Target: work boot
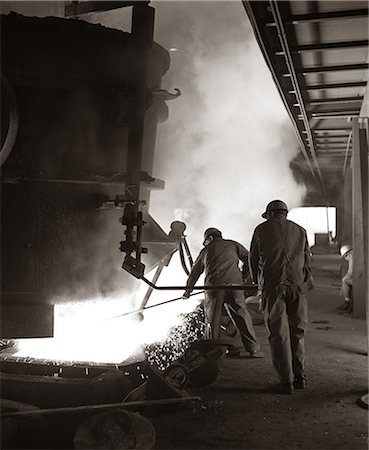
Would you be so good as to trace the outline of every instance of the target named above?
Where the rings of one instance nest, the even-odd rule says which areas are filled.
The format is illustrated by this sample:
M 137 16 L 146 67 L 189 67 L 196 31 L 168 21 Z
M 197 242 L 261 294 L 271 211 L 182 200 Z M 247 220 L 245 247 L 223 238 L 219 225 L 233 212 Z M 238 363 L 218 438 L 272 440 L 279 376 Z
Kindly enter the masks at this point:
M 344 303 L 336 307 L 337 310 L 342 311 L 351 311 L 351 302 L 349 301 L 344 301 Z
M 280 383 L 276 385 L 273 388 L 274 391 L 280 394 L 287 394 L 287 395 L 295 393 L 294 392 L 294 387 L 292 384 L 288 383 Z
M 233 358 L 263 358 L 264 356 L 263 352 L 260 349 L 252 351 L 247 351 L 243 348 L 234 347 L 230 347 L 227 356 Z
M 305 389 L 307 386 L 307 382 L 306 378 L 296 378 L 293 383 L 294 388 L 297 389 Z
M 264 357 L 264 353 L 259 349 L 258 350 L 252 351 L 249 352 L 250 357 L 253 358 L 262 358 Z

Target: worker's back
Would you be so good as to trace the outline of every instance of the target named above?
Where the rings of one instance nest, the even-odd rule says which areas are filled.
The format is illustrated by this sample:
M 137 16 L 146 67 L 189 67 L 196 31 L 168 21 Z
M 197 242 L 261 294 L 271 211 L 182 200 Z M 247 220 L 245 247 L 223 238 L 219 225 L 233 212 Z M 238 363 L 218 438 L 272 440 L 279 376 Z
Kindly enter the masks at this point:
M 220 238 L 216 238 L 202 250 L 203 255 L 202 255 L 205 274 L 205 284 L 219 284 L 230 283 L 237 284 L 242 282 L 242 274 L 239 268 L 239 261 L 247 261 L 248 256 L 248 252 L 242 245 L 235 241 L 231 240 L 227 240 Z
M 253 274 L 258 273 L 258 278 L 259 286 L 264 289 L 273 289 L 278 285 L 297 286 L 302 288 L 308 276 L 306 267 L 310 265 L 305 263 L 310 260 L 310 251 L 307 241 L 305 229 L 281 216 L 277 218 L 270 219 L 256 227 L 250 249 L 251 254 L 250 258 Z

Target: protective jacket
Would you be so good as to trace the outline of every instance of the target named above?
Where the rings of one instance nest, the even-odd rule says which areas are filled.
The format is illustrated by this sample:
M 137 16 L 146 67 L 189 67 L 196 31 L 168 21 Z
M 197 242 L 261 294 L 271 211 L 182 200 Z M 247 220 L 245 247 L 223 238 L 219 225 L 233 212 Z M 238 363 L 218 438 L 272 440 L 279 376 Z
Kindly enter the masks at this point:
M 268 220 L 256 227 L 252 239 L 250 251 L 250 267 L 253 279 L 263 291 L 270 291 L 279 286 L 286 286 L 297 287 L 300 292 L 306 292 L 310 286 L 309 285 L 311 278 L 311 253 L 308 243 L 305 229 L 282 216 L 279 216 Z
M 186 294 L 189 294 L 201 274 L 205 271 L 205 286 L 223 285 L 242 284 L 243 279 L 243 275 L 248 269 L 248 252 L 242 245 L 235 241 L 222 239 L 221 237 L 216 237 L 207 245 L 200 252 L 192 268 L 187 281 Z M 229 289 L 219 289 L 217 290 L 207 290 L 205 294 L 204 307 L 206 321 L 210 328 L 206 334 L 206 338 L 219 339 L 221 331 L 220 325 L 224 302 L 229 306 L 232 320 L 238 329 L 244 347 L 247 352 L 256 352 L 260 347 L 257 341 L 251 318 L 246 306 L 244 295 L 242 290 Z M 243 271 L 239 270 L 239 263 L 241 260 L 244 264 Z
M 241 272 L 238 265 L 240 260 L 248 267 L 248 251 L 238 242 L 231 240 L 227 240 L 220 238 L 215 238 L 212 242 L 201 250 L 192 268 L 187 281 L 187 290 L 191 290 L 202 273 L 205 272 L 205 285 L 236 284 L 241 284 L 243 280 Z
M 267 326 L 273 364 L 282 384 L 292 385 L 295 380 L 304 381 L 305 377 L 304 365 L 305 357 L 304 337 L 307 326 L 307 303 L 306 292 L 312 285 L 310 262 L 311 256 L 305 229 L 291 221 L 287 220 L 284 215 L 278 215 L 257 226 L 253 235 L 250 251 L 250 264 L 254 281 L 258 281 L 259 287 L 263 293 L 263 306 L 266 328 Z

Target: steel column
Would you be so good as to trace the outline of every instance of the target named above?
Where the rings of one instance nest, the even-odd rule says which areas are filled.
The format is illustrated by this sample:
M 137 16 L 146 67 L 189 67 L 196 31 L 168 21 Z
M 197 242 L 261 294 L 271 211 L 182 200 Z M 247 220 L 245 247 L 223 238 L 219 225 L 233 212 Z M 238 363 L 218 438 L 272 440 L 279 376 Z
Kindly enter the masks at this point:
M 130 112 L 130 116 L 128 136 L 127 173 L 126 200 L 139 201 L 139 190 L 141 178 L 142 152 L 145 114 L 146 108 L 146 102 L 147 86 L 146 82 L 147 76 L 148 50 L 152 47 L 153 43 L 154 9 L 144 4 L 142 6 L 139 2 L 133 7 L 132 24 L 132 39 L 136 57 L 134 67 L 132 67 L 132 72 L 134 83 L 134 90 L 135 96 L 134 105 Z
M 144 266 L 141 262 L 141 240 L 143 221 L 140 209 L 140 187 L 142 167 L 143 141 L 146 108 L 147 82 L 148 53 L 153 44 L 154 20 L 155 9 L 144 3 L 136 2 L 133 7 L 131 36 L 135 57 L 131 69 L 133 83 L 134 101 L 130 111 L 127 150 L 127 161 L 126 165 L 127 179 L 124 197 L 125 206 L 121 222 L 125 229 L 125 239 L 120 244 L 120 250 L 126 254 L 122 267 L 138 278 L 144 273 Z M 130 255 L 135 252 L 134 258 Z
M 368 241 L 368 145 L 365 128 L 360 128 L 359 120 L 355 118 L 352 122 L 353 128 L 353 145 L 352 166 L 353 170 L 352 189 L 353 219 L 352 225 L 353 237 L 353 318 L 365 319 L 367 311 L 368 295 L 367 265 L 368 261 L 367 245 Z
M 349 166 L 345 172 L 344 177 L 344 187 L 343 185 L 344 191 L 343 206 L 344 210 L 343 217 L 344 215 L 343 222 L 343 226 L 342 243 L 352 244 L 352 170 Z

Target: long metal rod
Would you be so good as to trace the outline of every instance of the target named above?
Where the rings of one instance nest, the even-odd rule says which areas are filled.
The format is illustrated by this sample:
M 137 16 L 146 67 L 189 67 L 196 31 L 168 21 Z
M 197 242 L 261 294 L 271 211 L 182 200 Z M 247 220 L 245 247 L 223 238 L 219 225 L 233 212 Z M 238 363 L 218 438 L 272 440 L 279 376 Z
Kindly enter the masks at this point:
M 308 117 L 306 111 L 303 97 L 302 96 L 293 61 L 288 42 L 284 28 L 283 22 L 277 1 L 273 0 L 270 0 L 270 4 L 272 12 L 277 28 L 278 35 L 282 48 L 285 53 L 286 64 L 288 68 L 295 94 L 300 105 L 300 110 L 302 114 L 305 129 L 307 134 L 307 138 L 310 146 L 310 150 L 313 161 L 318 177 L 320 190 L 323 198 L 328 206 L 328 201 L 324 186 L 320 169 L 314 147 L 313 137 L 311 131 Z
M 196 396 L 192 397 L 187 397 L 153 400 L 138 401 L 130 402 L 112 403 L 97 405 L 92 405 L 56 408 L 47 408 L 35 410 L 31 410 L 10 412 L 1 413 L 1 417 L 17 417 L 41 415 L 72 413 L 81 413 L 89 411 L 98 411 L 116 408 L 134 410 L 149 407 L 196 402 L 200 401 L 201 397 Z
M 140 310 L 143 310 L 146 306 L 152 293 L 153 289 L 151 286 L 149 286 L 142 301 L 140 305 Z M 166 260 L 162 260 L 156 269 L 155 273 L 153 277 L 153 283 L 156 283 L 163 269 L 166 264 Z
M 209 285 L 197 286 L 191 287 L 191 290 L 242 290 L 253 289 L 257 290 L 257 285 L 233 284 L 226 284 L 222 285 Z M 144 277 L 140 278 L 150 286 L 157 290 L 186 290 L 190 288 L 187 286 L 157 286 Z
M 141 307 L 138 309 L 130 311 L 110 317 L 105 319 L 104 322 L 118 318 L 141 313 L 146 310 L 157 307 L 177 301 L 182 300 L 183 300 L 183 296 L 179 297 L 162 302 L 152 305 L 144 307 Z M 203 291 L 195 293 L 189 295 L 191 296 L 198 295 L 202 293 L 203 293 Z

